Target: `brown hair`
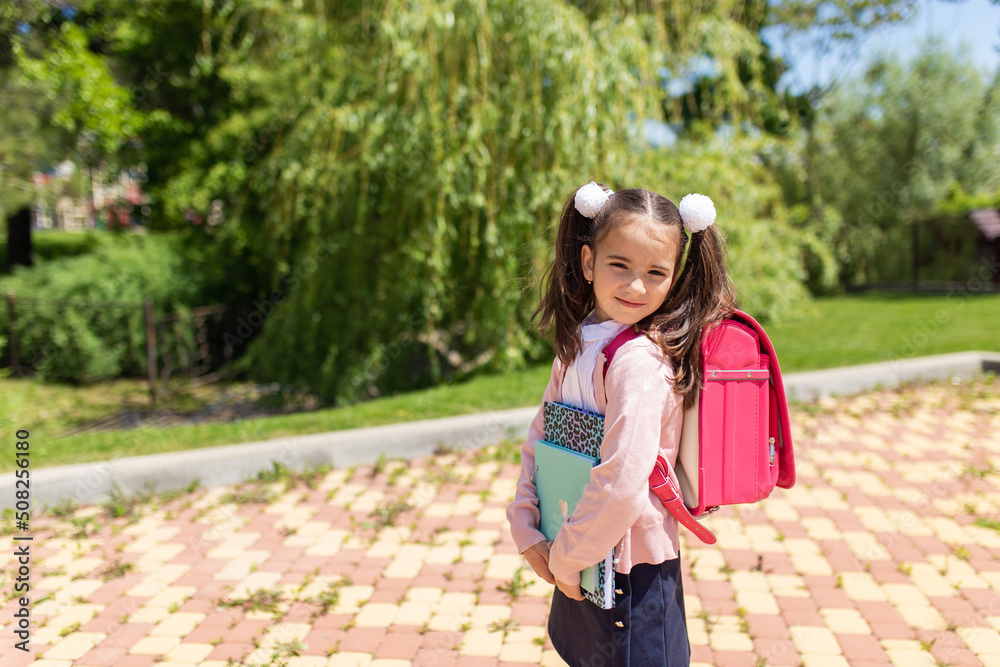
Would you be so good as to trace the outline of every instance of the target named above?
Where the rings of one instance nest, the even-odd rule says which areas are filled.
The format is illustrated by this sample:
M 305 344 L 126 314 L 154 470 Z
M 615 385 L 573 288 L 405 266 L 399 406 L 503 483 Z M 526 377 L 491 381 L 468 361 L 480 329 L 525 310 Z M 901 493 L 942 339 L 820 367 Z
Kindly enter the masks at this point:
M 684 267 L 680 267 L 685 241 L 680 214 L 676 206 L 663 196 L 641 188 L 633 188 L 614 192 L 593 219 L 583 216 L 575 207 L 576 190 L 568 197 L 563 207 L 557 232 L 555 257 L 546 274 L 544 293 L 530 320 L 538 319 L 537 327 L 544 335 L 553 330 L 555 353 L 565 365 L 570 365 L 583 347 L 578 327 L 595 306 L 593 290 L 584 277 L 581 261 L 582 246 L 589 245 L 596 253 L 596 247 L 614 227 L 639 218 L 647 224 L 679 236 L 678 253 L 675 261 L 674 282 L 663 304 L 654 313 L 634 326 L 657 344 L 675 366 L 674 391 L 683 396 L 685 409 L 694 404 L 701 381 L 699 365 L 701 336 L 705 327 L 728 316 L 737 303 L 735 288 L 725 267 L 726 250 L 724 237 L 715 225 L 690 235 L 688 252 Z

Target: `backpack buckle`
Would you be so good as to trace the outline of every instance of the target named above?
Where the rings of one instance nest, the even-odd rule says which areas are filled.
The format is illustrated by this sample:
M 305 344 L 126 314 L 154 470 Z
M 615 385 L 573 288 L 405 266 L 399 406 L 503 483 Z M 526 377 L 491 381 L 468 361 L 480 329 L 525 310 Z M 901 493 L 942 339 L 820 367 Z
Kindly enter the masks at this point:
M 776 452 L 775 437 L 769 437 L 769 465 L 773 466 L 776 458 Z

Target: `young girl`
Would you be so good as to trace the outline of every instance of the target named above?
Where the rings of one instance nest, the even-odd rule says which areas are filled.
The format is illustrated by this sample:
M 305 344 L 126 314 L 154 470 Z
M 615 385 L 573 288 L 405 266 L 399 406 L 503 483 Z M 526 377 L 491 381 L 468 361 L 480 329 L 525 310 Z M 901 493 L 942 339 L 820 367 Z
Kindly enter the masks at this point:
M 576 190 L 564 204 L 557 234 L 556 256 L 548 274 L 545 296 L 535 312 L 541 332 L 553 331 L 556 356 L 542 401 L 561 402 L 605 415 L 605 432 L 600 459 L 577 505 L 550 544 L 539 530 L 538 500 L 533 480 L 535 443 L 543 435 L 543 412 L 540 407 L 522 449 L 522 465 L 515 498 L 506 511 L 517 548 L 540 577 L 555 586 L 548 624 L 549 637 L 560 656 L 572 667 L 689 665 L 690 654 L 681 584 L 677 521 L 647 485 L 658 453 L 670 463 L 673 482 L 684 409 L 694 403 L 700 383 L 698 361 L 701 332 L 707 324 L 722 319 L 736 305 L 735 290 L 726 270 L 724 239 L 713 225 L 716 210 L 707 196 L 690 195 L 681 201 L 681 210 L 663 196 L 640 188 L 613 192 L 602 184 L 591 183 Z M 582 597 L 579 572 L 603 559 L 614 547 L 615 607 L 605 611 Z M 621 345 L 604 378 L 603 348 L 630 325 L 643 334 Z

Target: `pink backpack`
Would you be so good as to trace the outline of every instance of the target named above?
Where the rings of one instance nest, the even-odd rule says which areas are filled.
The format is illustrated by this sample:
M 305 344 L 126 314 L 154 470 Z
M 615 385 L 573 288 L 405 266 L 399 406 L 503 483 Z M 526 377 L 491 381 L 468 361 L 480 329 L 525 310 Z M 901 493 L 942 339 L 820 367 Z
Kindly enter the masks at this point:
M 772 345 L 761 326 L 746 313 L 735 309 L 731 316 L 708 329 L 702 337 L 701 354 L 702 388 L 697 403 L 685 412 L 680 448 L 675 468 L 680 489 L 669 479 L 667 462 L 659 455 L 649 481 L 650 487 L 677 519 L 705 543 L 715 544 L 715 535 L 696 520 L 725 505 L 753 503 L 768 497 L 775 486 L 791 488 L 795 481 L 794 458 L 787 407 L 778 361 Z M 614 338 L 605 349 L 605 376 L 613 355 L 622 344 L 638 336 L 630 327 Z

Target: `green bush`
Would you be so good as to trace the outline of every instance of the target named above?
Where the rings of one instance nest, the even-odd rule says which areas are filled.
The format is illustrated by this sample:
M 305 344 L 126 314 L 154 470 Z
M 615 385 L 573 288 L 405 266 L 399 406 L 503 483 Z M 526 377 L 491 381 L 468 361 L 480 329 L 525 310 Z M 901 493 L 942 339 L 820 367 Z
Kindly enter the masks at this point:
M 31 234 L 32 244 L 32 257 L 35 262 L 44 261 L 49 261 L 66 257 L 71 257 L 91 253 L 99 244 L 99 239 L 103 234 L 99 232 L 76 233 L 57 230 L 32 230 Z M 11 271 L 7 261 L 7 238 L 6 230 L 0 239 L 0 274 L 10 275 Z
M 184 257 L 182 237 L 161 235 L 112 237 L 99 235 L 90 254 L 49 261 L 39 260 L 34 267 L 17 267 L 12 275 L 0 278 L 0 291 L 14 293 L 17 300 L 16 334 L 18 342 L 20 373 L 36 371 L 40 378 L 52 381 L 88 383 L 121 376 L 140 376 L 146 373 L 145 331 L 143 305 L 145 299 L 153 299 L 155 313 L 182 311 L 201 304 L 204 282 L 198 272 Z M 10 332 L 8 310 L 3 309 L 0 319 L 4 333 Z M 169 346 L 181 345 L 169 339 L 159 341 L 159 353 L 164 354 Z M 8 341 L 3 341 L 4 354 L 9 356 Z

